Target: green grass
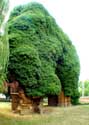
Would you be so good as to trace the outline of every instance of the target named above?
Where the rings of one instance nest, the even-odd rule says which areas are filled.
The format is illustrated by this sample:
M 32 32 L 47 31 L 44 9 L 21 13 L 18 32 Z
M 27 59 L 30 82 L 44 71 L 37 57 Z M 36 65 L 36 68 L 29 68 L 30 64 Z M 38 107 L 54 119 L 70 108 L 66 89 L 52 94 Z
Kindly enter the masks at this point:
M 45 113 L 40 115 L 34 114 L 27 115 L 21 116 L 20 115 L 11 113 L 10 107 L 8 109 L 6 105 L 6 104 L 1 107 L 0 105 L 1 112 L 0 113 L 0 125 L 89 125 L 89 105 L 86 105 L 74 106 L 63 108 L 62 106 L 61 108 L 59 107 L 55 108 L 57 107 L 50 108 L 52 107 L 46 107 L 45 109 Z M 6 106 L 6 111 L 4 108 L 4 113 L 3 111 L 2 113 L 4 106 Z M 11 105 L 7 105 L 9 106 Z

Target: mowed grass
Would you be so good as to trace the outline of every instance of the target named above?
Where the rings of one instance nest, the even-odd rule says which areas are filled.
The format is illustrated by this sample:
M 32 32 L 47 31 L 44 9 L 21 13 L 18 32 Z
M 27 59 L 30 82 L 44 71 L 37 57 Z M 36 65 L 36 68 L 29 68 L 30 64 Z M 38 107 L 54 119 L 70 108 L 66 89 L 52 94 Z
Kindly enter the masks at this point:
M 6 103 L 0 103 L 0 125 L 89 125 L 89 105 L 82 105 L 78 106 L 64 107 L 66 108 L 62 107 L 45 107 L 44 109 L 44 113 L 40 115 L 38 114 L 34 114 L 24 115 L 22 116 L 18 114 L 14 114 L 12 113 L 10 108 L 10 104 Z

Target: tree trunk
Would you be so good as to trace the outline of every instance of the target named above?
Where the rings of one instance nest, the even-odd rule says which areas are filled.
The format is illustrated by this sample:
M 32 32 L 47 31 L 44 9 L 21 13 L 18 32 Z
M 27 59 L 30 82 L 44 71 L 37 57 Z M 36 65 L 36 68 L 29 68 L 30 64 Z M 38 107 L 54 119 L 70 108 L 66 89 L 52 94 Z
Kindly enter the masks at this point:
M 48 98 L 48 106 L 57 106 L 58 104 L 58 96 L 54 95 L 56 96 L 52 95 L 49 95 Z
M 42 113 L 42 104 L 41 106 L 42 98 L 40 97 L 34 97 L 32 98 L 33 104 L 33 112 L 36 113 L 40 113 L 38 114 Z

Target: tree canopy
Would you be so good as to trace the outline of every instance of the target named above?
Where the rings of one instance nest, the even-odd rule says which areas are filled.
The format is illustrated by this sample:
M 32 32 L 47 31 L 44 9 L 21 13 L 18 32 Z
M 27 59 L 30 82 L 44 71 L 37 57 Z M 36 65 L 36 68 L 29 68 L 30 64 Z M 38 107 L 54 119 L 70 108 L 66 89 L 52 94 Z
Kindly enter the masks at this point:
M 8 24 L 8 28 L 9 28 L 8 32 L 10 49 L 10 57 L 8 69 L 9 76 L 11 76 L 11 74 L 14 74 L 16 80 L 18 80 L 20 84 L 24 89 L 25 93 L 26 92 L 27 96 L 39 96 L 56 95 L 60 93 L 62 89 L 63 89 L 66 96 L 74 96 L 72 97 L 78 96 L 78 81 L 80 69 L 79 59 L 75 48 L 71 41 L 68 37 L 58 25 L 57 25 L 55 20 L 41 4 L 35 3 L 31 3 L 23 6 L 16 7 L 11 14 Z

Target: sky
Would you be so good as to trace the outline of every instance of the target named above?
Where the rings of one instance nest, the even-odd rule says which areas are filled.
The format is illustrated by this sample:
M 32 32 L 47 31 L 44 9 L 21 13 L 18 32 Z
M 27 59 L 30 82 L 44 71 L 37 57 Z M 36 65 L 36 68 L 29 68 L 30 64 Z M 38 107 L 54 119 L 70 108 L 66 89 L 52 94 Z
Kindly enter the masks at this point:
M 55 19 L 57 23 L 69 37 L 75 46 L 80 60 L 81 71 L 80 72 L 80 80 L 84 81 L 85 80 L 89 79 L 89 0 L 10 0 L 10 9 L 11 9 L 16 6 L 22 4 L 28 3 L 34 1 L 38 2 L 43 4 L 44 6 Z

